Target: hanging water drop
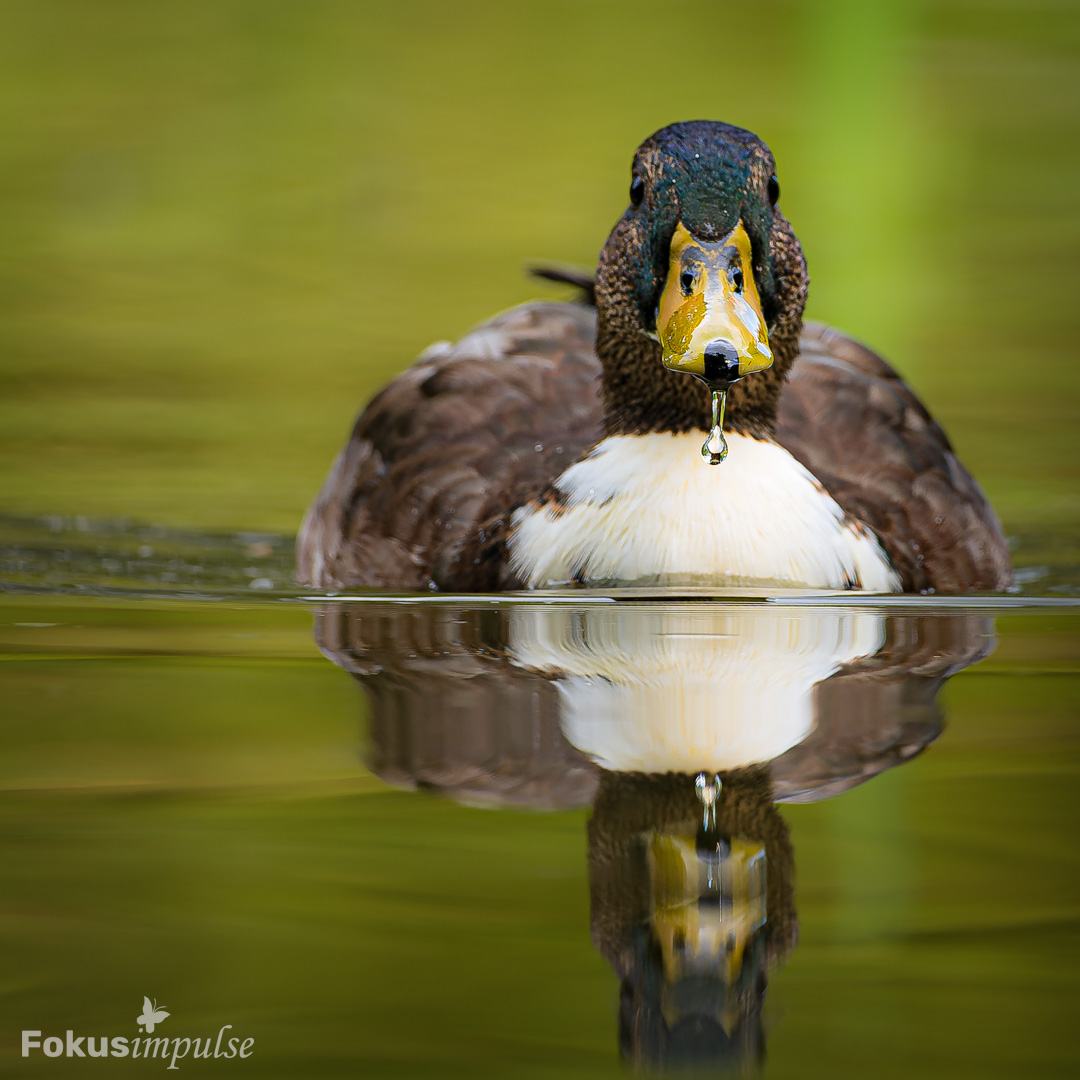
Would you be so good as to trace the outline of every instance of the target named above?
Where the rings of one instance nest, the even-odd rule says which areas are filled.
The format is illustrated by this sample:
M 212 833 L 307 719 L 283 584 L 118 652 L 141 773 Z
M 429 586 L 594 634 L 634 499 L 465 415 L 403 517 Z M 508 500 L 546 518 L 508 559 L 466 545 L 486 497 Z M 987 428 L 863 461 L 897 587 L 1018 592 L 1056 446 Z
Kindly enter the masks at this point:
M 712 426 L 708 437 L 701 449 L 703 459 L 710 465 L 718 465 L 726 458 L 728 451 L 728 446 L 723 434 L 723 424 L 726 401 L 726 389 L 714 389 L 712 391 Z

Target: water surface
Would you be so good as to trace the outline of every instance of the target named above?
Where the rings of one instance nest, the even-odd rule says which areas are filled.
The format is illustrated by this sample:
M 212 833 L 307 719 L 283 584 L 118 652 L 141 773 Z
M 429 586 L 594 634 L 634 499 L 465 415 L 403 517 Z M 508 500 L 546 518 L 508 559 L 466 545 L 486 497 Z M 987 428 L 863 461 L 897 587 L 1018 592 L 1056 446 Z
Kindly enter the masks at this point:
M 229 1023 L 255 1038 L 257 1075 L 622 1075 L 623 1063 L 709 1062 L 712 1071 L 764 1064 L 765 1076 L 1073 1075 L 1080 1057 L 1071 1017 L 1078 988 L 1078 615 L 1070 606 L 1010 608 L 922 602 L 918 609 L 734 600 L 315 603 L 7 594 L 0 597 L 4 724 L 0 774 L 6 1075 L 47 1075 L 120 1066 L 18 1057 L 22 1028 L 131 1035 L 144 993 L 172 1013 L 159 1032 L 194 1035 Z M 715 903 L 685 894 L 702 832 L 692 773 L 716 767 L 724 784 L 715 819 L 730 885 Z M 732 868 L 759 854 L 769 868 L 765 923 L 755 927 L 754 898 Z M 737 930 L 737 949 L 706 929 L 712 914 Z M 132 1075 L 165 1067 L 125 1060 Z

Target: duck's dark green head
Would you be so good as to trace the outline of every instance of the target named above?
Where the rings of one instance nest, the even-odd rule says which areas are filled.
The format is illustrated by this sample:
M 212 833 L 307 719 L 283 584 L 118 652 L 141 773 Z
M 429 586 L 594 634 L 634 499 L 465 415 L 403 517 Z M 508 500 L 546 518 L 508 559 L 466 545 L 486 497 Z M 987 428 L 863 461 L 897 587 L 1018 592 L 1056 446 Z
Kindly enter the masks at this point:
M 743 129 L 716 121 L 689 121 L 662 128 L 638 147 L 633 163 L 629 205 L 602 251 L 597 283 L 601 355 L 607 370 L 611 359 L 622 369 L 616 381 L 638 383 L 626 365 L 656 358 L 656 345 L 646 351 L 641 338 L 660 343 L 660 363 L 672 372 L 693 374 L 714 385 L 726 385 L 756 372 L 741 395 L 745 400 L 778 396 L 780 380 L 793 359 L 806 291 L 805 267 L 797 241 L 778 208 L 779 188 L 773 154 L 757 136 Z M 660 423 L 635 422 L 632 427 L 682 430 L 703 424 L 705 409 L 694 420 L 666 418 L 665 397 L 704 399 L 699 390 L 672 386 L 647 405 Z M 635 335 L 639 340 L 637 360 L 626 355 L 626 346 Z M 604 356 L 605 333 L 623 342 L 619 349 L 614 339 Z

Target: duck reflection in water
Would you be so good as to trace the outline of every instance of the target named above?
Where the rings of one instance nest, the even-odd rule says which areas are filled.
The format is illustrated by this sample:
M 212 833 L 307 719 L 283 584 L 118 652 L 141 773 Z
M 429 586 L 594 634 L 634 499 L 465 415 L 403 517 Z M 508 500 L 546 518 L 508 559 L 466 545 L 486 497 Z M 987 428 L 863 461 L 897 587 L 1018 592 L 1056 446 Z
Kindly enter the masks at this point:
M 788 830 L 774 804 L 767 769 L 752 767 L 722 778 L 712 811 L 704 821 L 693 778 L 677 774 L 660 775 L 605 773 L 601 777 L 589 825 L 590 910 L 594 943 L 620 976 L 619 1034 L 622 1054 L 635 1061 L 669 1065 L 757 1061 L 765 1052 L 761 1016 L 768 969 L 784 958 L 795 942 L 796 922 L 792 893 L 793 858 Z
M 793 849 L 778 802 L 810 802 L 832 797 L 921 752 L 943 729 L 937 694 L 947 677 L 986 656 L 993 644 L 992 621 L 980 615 L 911 615 L 730 603 L 638 603 L 407 606 L 376 602 L 326 606 L 317 613 L 316 637 L 325 654 L 360 680 L 372 704 L 371 768 L 389 783 L 432 788 L 462 802 L 554 809 L 592 805 L 588 836 L 591 928 L 594 942 L 620 978 L 620 1051 L 635 1064 L 658 1066 L 751 1066 L 765 1055 L 762 1009 L 768 973 L 786 958 L 797 941 Z

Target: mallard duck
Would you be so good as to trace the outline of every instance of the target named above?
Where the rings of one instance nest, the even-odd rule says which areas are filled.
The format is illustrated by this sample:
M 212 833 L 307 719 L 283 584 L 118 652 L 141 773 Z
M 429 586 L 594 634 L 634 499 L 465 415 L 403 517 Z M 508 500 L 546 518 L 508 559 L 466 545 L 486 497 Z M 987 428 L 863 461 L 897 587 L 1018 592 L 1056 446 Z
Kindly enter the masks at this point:
M 432 347 L 369 403 L 306 516 L 298 540 L 298 580 L 323 589 L 365 588 L 481 591 L 578 585 L 696 584 L 949 593 L 1006 588 L 1012 581 L 1007 544 L 989 503 L 919 399 L 882 358 L 834 329 L 802 322 L 809 279 L 801 244 L 781 211 L 774 156 L 756 134 L 718 121 L 690 121 L 665 127 L 640 144 L 633 161 L 629 204 L 601 250 L 595 281 L 579 281 L 595 304 L 530 302 L 486 322 L 456 344 Z M 722 391 L 727 457 L 714 436 L 702 447 Z

